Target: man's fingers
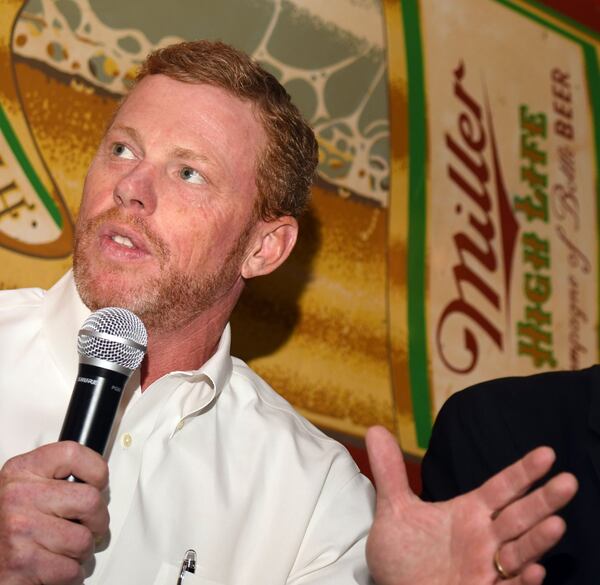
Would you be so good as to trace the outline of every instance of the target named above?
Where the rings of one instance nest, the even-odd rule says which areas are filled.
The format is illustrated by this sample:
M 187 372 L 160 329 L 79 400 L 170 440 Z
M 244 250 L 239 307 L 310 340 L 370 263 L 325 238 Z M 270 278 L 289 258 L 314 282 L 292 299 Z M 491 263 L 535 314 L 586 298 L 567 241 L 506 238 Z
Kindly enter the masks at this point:
M 70 520 L 76 520 L 86 527 L 96 536 L 102 536 L 108 530 L 109 516 L 105 501 L 98 489 L 88 485 L 79 483 L 70 483 L 53 480 L 44 486 L 44 494 L 38 499 L 38 509 L 47 514 Z
M 562 473 L 553 478 L 544 485 L 526 496 L 510 504 L 503 509 L 494 521 L 494 532 L 502 542 L 516 539 L 545 518 L 556 512 L 570 501 L 577 491 L 577 481 L 573 475 L 566 473 Z
M 550 469 L 555 459 L 554 452 L 548 447 L 540 447 L 532 451 L 516 462 L 494 476 L 474 492 L 486 505 L 491 513 L 497 512 L 523 494 L 536 481 L 545 475 Z
M 73 475 L 82 481 L 101 490 L 105 488 L 108 483 L 108 469 L 106 463 L 99 454 L 88 448 L 71 441 L 63 441 L 39 447 L 32 451 L 9 460 L 3 468 L 10 474 L 28 474 L 49 478 L 61 479 Z
M 79 585 L 83 583 L 84 575 L 83 567 L 77 560 L 55 554 L 43 549 L 37 549 L 35 557 L 32 561 L 23 566 L 21 574 L 29 578 L 31 583 L 42 583 L 45 585 Z
M 521 574 L 522 579 L 525 574 L 524 568 L 532 564 L 557 543 L 565 532 L 566 526 L 564 520 L 557 516 L 550 516 L 517 539 L 501 545 L 498 554 L 498 561 L 508 574 Z
M 61 479 L 73 475 L 83 482 L 96 488 L 102 491 L 108 484 L 108 467 L 101 455 L 89 448 L 72 441 L 63 441 L 47 446 L 56 448 L 62 450 L 65 461 L 55 471 L 54 478 Z
M 544 567 L 538 564 L 531 564 L 523 569 L 521 573 L 513 578 L 507 580 L 499 579 L 496 581 L 497 585 L 542 585 L 546 573 Z
M 394 436 L 381 426 L 376 426 L 369 429 L 366 436 L 366 444 L 370 464 L 377 490 L 377 498 L 391 500 L 399 496 L 404 497 L 408 494 L 412 495 L 408 481 L 403 457 L 399 446 Z
M 13 528 L 11 536 L 11 541 L 17 543 L 19 539 L 26 540 L 33 539 L 41 548 L 36 550 L 45 550 L 56 555 L 70 558 L 82 563 L 90 557 L 94 549 L 94 537 L 88 528 L 81 524 L 41 513 L 36 513 L 26 516 L 13 515 Z
M 86 527 L 96 536 L 102 536 L 108 528 L 109 518 L 106 503 L 101 493 L 97 488 L 87 484 L 67 482 L 63 480 L 49 479 L 38 476 L 32 476 L 36 479 L 25 481 L 20 481 L 13 476 L 5 481 L 0 496 L 0 502 L 5 516 L 12 514 L 19 515 L 24 510 L 34 510 L 46 515 L 69 520 L 76 520 Z
M 17 512 L 3 519 L 2 544 L 2 576 L 12 575 L 18 579 L 18 583 L 42 583 L 49 585 L 81 584 L 83 579 L 81 564 L 93 551 L 93 539 L 89 531 L 84 527 L 66 520 L 42 514 L 37 512 L 24 514 Z M 9 577 L 8 583 L 14 583 Z M 0 578 L 3 584 L 5 578 Z

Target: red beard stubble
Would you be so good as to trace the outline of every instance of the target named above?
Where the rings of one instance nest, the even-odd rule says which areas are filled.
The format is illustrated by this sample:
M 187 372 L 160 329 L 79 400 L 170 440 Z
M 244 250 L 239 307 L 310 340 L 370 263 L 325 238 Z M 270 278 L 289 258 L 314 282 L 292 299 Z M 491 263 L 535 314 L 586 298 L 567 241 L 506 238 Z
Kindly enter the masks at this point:
M 230 290 L 240 276 L 240 268 L 245 256 L 254 221 L 249 222 L 238 240 L 225 259 L 220 270 L 210 273 L 186 274 L 169 264 L 172 254 L 167 243 L 151 231 L 143 217 L 126 215 L 117 208 L 112 208 L 85 222 L 78 219 L 76 226 L 73 265 L 74 278 L 79 295 L 86 306 L 92 311 L 109 306 L 123 307 L 132 311 L 141 318 L 148 330 L 172 331 L 186 324 L 211 307 Z M 130 225 L 143 235 L 153 257 L 157 259 L 160 271 L 159 275 L 140 279 L 134 272 L 135 268 L 112 261 L 102 261 L 94 251 L 94 244 L 98 239 L 98 233 L 102 225 L 109 221 L 116 221 L 123 225 Z

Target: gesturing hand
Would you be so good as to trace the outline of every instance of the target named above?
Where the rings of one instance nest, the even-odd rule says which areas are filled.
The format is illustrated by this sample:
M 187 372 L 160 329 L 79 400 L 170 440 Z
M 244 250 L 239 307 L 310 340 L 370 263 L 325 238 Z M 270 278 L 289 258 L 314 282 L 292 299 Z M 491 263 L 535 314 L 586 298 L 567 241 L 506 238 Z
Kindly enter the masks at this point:
M 536 562 L 542 554 L 558 542 L 565 530 L 564 521 L 553 514 L 573 497 L 577 489 L 577 482 L 571 474 L 561 473 L 528 495 L 527 490 L 549 470 L 554 460 L 554 452 L 546 446 L 536 449 L 489 480 L 476 490 L 446 502 L 428 503 L 422 501 L 409 489 L 402 454 L 394 437 L 381 427 L 374 427 L 367 432 L 367 449 L 377 489 L 377 505 L 375 519 L 367 542 L 367 559 L 372 576 L 379 585 L 490 585 L 501 582 L 507 585 L 540 585 L 544 577 L 544 568 Z M 495 564 L 494 558 L 499 565 L 510 578 L 503 578 Z
M 100 490 L 107 486 L 108 472 L 105 461 L 95 452 L 74 442 L 60 442 L 41 447 L 7 461 L 0 471 L 0 584 L 5 585 L 69 585 L 83 582 L 82 564 L 93 552 L 95 538 L 104 535 L 108 528 L 108 511 Z M 73 483 L 62 480 L 71 473 L 86 483 Z

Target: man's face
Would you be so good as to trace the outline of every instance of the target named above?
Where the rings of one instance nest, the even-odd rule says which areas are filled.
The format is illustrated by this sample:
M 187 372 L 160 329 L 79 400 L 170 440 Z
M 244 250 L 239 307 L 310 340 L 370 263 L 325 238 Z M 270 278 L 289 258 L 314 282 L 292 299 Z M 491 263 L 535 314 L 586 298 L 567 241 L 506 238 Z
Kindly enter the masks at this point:
M 253 225 L 253 208 L 256 197 L 255 170 L 256 162 L 266 143 L 266 136 L 250 105 L 217 87 L 181 83 L 160 74 L 143 79 L 125 100 L 101 143 L 87 175 L 77 226 L 74 262 L 75 279 L 82 299 L 92 309 L 109 305 L 126 307 L 137 313 L 149 328 L 172 329 L 189 321 L 200 313 L 210 311 L 237 298 L 242 286 L 241 270 Z

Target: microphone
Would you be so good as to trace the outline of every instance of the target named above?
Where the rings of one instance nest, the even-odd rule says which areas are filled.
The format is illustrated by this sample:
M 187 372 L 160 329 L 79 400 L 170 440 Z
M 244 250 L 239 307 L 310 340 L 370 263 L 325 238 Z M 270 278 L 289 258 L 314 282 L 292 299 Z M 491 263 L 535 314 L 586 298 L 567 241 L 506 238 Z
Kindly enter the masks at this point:
M 78 372 L 73 391 L 60 434 L 59 440 L 73 440 L 94 450 L 103 456 L 116 415 L 123 389 L 132 373 L 139 367 L 145 355 L 147 342 L 147 333 L 143 323 L 133 312 L 122 308 L 108 307 L 94 312 L 87 318 L 78 334 L 77 348 L 80 356 Z M 71 481 L 76 479 L 70 476 Z

